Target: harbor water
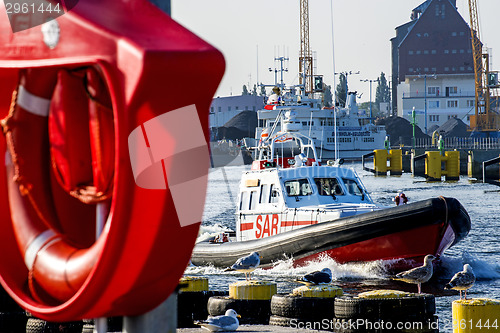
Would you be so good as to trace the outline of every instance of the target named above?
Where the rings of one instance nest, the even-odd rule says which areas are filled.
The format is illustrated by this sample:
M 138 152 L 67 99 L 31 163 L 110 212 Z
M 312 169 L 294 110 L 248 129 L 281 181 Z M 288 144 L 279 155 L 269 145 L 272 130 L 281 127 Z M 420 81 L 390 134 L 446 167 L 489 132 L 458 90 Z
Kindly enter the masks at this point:
M 424 178 L 409 175 L 380 177 L 363 170 L 359 162 L 343 166 L 355 169 L 375 202 L 387 206 L 394 205 L 392 200 L 400 189 L 404 191 L 410 203 L 438 196 L 454 197 L 460 201 L 471 217 L 472 229 L 466 238 L 445 252 L 430 282 L 422 286 L 423 292 L 435 294 L 440 332 L 452 332 L 453 326 L 451 311 L 451 302 L 459 298 L 458 292 L 442 289 L 455 273 L 462 270 L 463 264 L 467 263 L 471 265 L 477 277 L 476 283 L 469 291 L 467 296 L 477 298 L 482 297 L 500 299 L 500 188 L 496 186 L 472 181 L 464 177 L 455 182 L 426 182 Z M 391 261 L 381 261 L 365 263 L 351 263 L 342 265 L 329 258 L 321 258 L 302 267 L 293 267 L 290 259 L 284 258 L 269 269 L 258 269 L 252 274 L 255 278 L 278 282 L 278 292 L 288 292 L 298 286 L 293 280 L 309 272 L 327 267 L 331 268 L 333 275 L 333 283 L 343 288 L 345 293 L 355 294 L 364 291 L 379 289 L 393 289 L 416 292 L 417 286 L 391 280 L 390 266 L 395 263 Z M 201 233 L 210 233 L 227 230 L 235 230 L 235 214 L 239 182 L 242 172 L 250 166 L 233 166 L 210 170 L 208 187 Z M 186 270 L 185 275 L 206 276 L 211 290 L 227 290 L 230 283 L 244 279 L 244 274 L 236 272 L 225 272 L 219 268 L 189 266 Z M 500 317 L 497 323 L 500 327 Z

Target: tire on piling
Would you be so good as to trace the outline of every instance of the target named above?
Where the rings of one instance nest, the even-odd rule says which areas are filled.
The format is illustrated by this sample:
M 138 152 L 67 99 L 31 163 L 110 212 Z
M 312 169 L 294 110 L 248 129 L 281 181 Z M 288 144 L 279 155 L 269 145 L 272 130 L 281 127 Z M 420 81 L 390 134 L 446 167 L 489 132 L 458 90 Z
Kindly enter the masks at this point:
M 44 320 L 38 318 L 32 317 L 28 317 L 25 327 L 25 332 L 28 333 L 78 333 L 82 332 L 83 328 L 83 321 L 63 322 L 48 322 Z
M 207 305 L 208 314 L 213 316 L 224 315 L 228 309 L 232 309 L 242 316 L 239 320 L 240 324 L 268 324 L 270 315 L 270 306 L 271 300 L 251 300 L 233 299 L 226 296 L 215 296 L 209 298 Z
M 337 297 L 335 301 L 335 318 L 341 319 L 362 318 L 366 319 L 371 318 L 393 318 L 397 319 L 412 314 L 420 317 L 424 317 L 435 314 L 436 310 L 435 299 L 433 295 L 425 294 L 413 294 L 410 296 L 395 298 L 363 298 L 348 296 Z
M 177 297 L 177 319 L 179 328 L 199 327 L 192 322 L 198 320 L 204 320 L 208 317 L 207 305 L 209 298 L 215 296 L 223 296 L 227 295 L 227 292 L 217 291 L 198 291 L 194 292 L 180 292 Z
M 311 321 L 320 321 L 327 318 L 329 320 L 334 317 L 335 313 L 334 308 L 335 302 L 335 298 L 305 297 L 295 296 L 288 294 L 277 294 L 272 296 L 271 305 L 271 314 L 275 316 L 290 318 L 298 318 Z

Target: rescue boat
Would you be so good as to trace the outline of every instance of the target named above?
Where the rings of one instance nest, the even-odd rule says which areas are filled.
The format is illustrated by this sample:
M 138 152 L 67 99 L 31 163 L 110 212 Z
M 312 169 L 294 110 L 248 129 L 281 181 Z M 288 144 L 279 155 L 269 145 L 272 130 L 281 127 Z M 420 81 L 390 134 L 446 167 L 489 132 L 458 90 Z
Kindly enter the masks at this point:
M 399 259 L 398 268 L 410 267 L 422 261 L 426 254 L 438 256 L 465 237 L 471 229 L 471 221 L 464 207 L 456 199 L 440 197 L 394 207 L 385 207 L 375 203 L 355 171 L 342 166 L 342 160 L 330 160 L 323 165 L 318 158 L 313 140 L 296 130 L 293 110 L 280 112 L 275 123 L 281 122 L 281 131 L 274 133 L 274 128 L 258 147 L 258 158 L 253 162 L 251 170 L 243 173 L 239 189 L 239 199 L 236 214 L 236 237 L 235 241 L 219 242 L 200 241 L 196 244 L 190 261 L 195 265 L 213 265 L 217 267 L 228 267 L 240 257 L 257 250 L 261 256 L 261 266 L 269 266 L 279 260 L 292 258 L 296 266 L 326 254 L 340 263 L 365 261 Z

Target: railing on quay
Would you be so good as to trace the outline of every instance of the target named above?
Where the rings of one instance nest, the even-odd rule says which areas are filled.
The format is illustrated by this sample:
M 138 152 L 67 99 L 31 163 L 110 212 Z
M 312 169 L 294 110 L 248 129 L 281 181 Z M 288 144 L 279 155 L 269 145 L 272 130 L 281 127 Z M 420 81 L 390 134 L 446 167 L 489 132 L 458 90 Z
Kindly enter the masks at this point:
M 500 138 L 467 138 L 454 137 L 450 138 L 443 138 L 444 142 L 445 149 L 478 149 L 483 150 L 496 149 L 500 149 Z M 437 142 L 433 142 L 432 138 L 415 138 L 415 146 L 411 148 L 437 148 Z

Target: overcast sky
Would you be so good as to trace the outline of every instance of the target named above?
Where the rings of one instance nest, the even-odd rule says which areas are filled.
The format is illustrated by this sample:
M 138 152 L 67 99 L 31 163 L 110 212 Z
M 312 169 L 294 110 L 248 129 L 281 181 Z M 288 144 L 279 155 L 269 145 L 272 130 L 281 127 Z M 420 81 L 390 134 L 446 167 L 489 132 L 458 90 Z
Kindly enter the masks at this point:
M 226 71 L 216 96 L 240 95 L 244 84 L 252 86 L 258 81 L 267 84 L 274 84 L 274 72 L 269 72 L 269 67 L 275 68 L 274 56 L 286 56 L 290 59 L 287 65 L 288 71 L 284 77 L 286 84 L 298 84 L 299 29 L 299 0 L 171 0 L 173 18 L 219 49 L 224 54 L 226 62 Z M 395 36 L 395 28 L 409 21 L 411 10 L 425 0 L 309 0 L 310 22 L 310 45 L 312 50 L 316 52 L 316 74 L 323 74 L 327 84 L 333 85 L 333 59 L 335 58 L 335 72 L 352 71 L 361 73 L 349 77 L 349 89 L 363 93 L 361 101 L 369 101 L 369 83 L 360 82 L 361 79 L 376 79 L 383 71 L 388 78 L 391 74 L 391 48 L 390 39 Z M 500 70 L 500 43 L 498 19 L 500 14 L 500 0 L 478 0 L 481 35 L 482 42 L 492 50 L 493 70 Z M 457 0 L 457 7 L 465 21 L 469 24 L 468 0 Z M 331 8 L 333 2 L 334 54 L 333 58 Z M 375 98 L 375 82 L 371 99 Z

